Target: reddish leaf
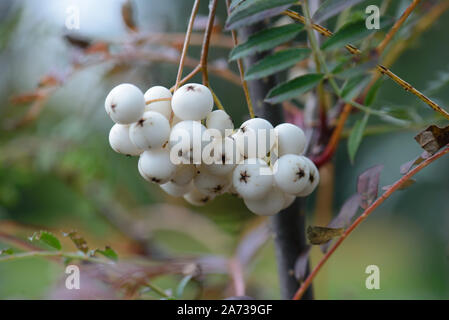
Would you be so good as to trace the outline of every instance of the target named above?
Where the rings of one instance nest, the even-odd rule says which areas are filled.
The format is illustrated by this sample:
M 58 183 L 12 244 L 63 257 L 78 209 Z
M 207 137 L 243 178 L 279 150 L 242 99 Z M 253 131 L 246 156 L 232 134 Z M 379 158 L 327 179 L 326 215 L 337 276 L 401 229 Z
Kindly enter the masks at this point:
M 357 212 L 361 202 L 361 195 L 357 193 L 347 199 L 341 208 L 337 216 L 329 223 L 327 227 L 334 228 L 345 228 L 349 226 L 353 218 Z M 330 241 L 320 246 L 321 252 L 326 253 L 332 241 Z
M 400 167 L 400 173 L 404 175 L 408 172 L 409 172 L 412 167 L 419 164 L 430 156 L 430 154 L 426 151 L 425 150 L 422 154 L 414 159 L 407 162 Z
M 422 148 L 431 154 L 435 154 L 437 151 L 449 143 L 449 125 L 444 128 L 440 128 L 434 125 L 432 125 L 427 128 L 419 133 L 419 134 L 415 136 L 415 140 L 419 143 Z
M 128 0 L 122 5 L 121 11 L 123 20 L 126 26 L 132 31 L 137 31 L 137 27 L 136 23 L 134 19 L 134 10 L 132 2 Z
M 378 193 L 378 189 L 380 174 L 383 168 L 383 165 L 378 165 L 369 169 L 364 172 L 358 177 L 357 186 L 357 191 L 361 196 L 361 201 L 360 206 L 365 210 L 377 197 Z
M 347 199 L 341 208 L 337 216 L 329 223 L 328 227 L 335 228 L 344 228 L 348 226 L 351 222 L 359 207 L 361 202 L 361 195 L 357 193 Z
M 297 280 L 300 281 L 304 280 L 307 271 L 309 258 L 310 252 L 311 247 L 309 245 L 298 257 L 296 260 L 294 268 L 294 274 Z

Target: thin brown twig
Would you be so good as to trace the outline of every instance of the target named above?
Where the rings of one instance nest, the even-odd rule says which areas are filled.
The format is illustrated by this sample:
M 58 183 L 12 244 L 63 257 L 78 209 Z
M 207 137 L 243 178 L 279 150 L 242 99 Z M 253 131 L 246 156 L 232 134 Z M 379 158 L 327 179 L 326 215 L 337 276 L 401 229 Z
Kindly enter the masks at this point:
M 416 7 L 421 1 L 422 0 L 413 0 L 413 2 L 408 6 L 399 19 L 398 19 L 390 30 L 382 41 L 377 47 L 376 50 L 379 56 L 381 55 L 386 47 L 403 24 L 408 17 L 413 11 Z
M 192 10 L 188 25 L 184 42 L 180 60 L 178 70 L 175 86 L 175 90 L 178 88 L 182 75 L 184 64 L 184 63 L 189 45 L 190 39 L 192 32 L 195 19 L 197 12 L 198 12 L 200 0 L 195 0 Z
M 209 7 L 209 13 L 207 25 L 205 31 L 200 60 L 201 69 L 202 69 L 203 80 L 203 84 L 207 86 L 209 85 L 208 70 L 208 62 L 207 64 L 210 40 L 213 30 L 216 11 L 218 0 L 211 0 Z
M 243 63 L 241 59 L 237 59 L 237 64 L 240 76 L 243 89 L 247 103 L 250 118 L 254 118 L 256 116 L 255 115 L 249 91 L 247 82 L 244 77 L 244 72 Z M 234 46 L 235 48 L 238 44 L 238 40 L 237 35 L 235 30 L 233 29 L 231 32 L 232 37 Z M 228 13 L 229 15 L 230 0 L 226 1 Z
M 146 106 L 147 105 L 155 102 L 166 101 L 171 101 L 171 98 L 159 98 L 157 99 L 153 99 L 145 101 Z
M 299 300 L 303 295 L 325 263 L 348 236 L 378 207 L 396 191 L 407 181 L 420 171 L 436 160 L 449 152 L 449 144 L 444 149 L 428 158 L 407 173 L 390 187 L 359 216 L 343 234 L 319 262 L 297 291 L 293 298 L 295 300 Z

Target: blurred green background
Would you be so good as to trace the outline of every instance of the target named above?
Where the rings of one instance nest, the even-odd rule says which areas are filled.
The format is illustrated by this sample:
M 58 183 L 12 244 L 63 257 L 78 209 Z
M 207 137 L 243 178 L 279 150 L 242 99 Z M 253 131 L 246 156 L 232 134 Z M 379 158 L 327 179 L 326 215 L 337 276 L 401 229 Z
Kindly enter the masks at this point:
M 0 137 L 0 228 L 23 238 L 42 228 L 56 233 L 77 229 L 93 247 L 111 245 L 122 259 L 136 254 L 123 232 L 111 220 L 110 211 L 118 210 L 129 221 L 143 218 L 146 224 L 143 228 L 153 243 L 174 255 L 209 254 L 231 256 L 242 235 L 257 218 L 244 207 L 241 200 L 226 195 L 201 208 L 188 206 L 183 200 L 170 198 L 158 188 L 145 182 L 137 172 L 137 158 L 128 158 L 113 152 L 108 143 L 108 133 L 112 123 L 104 111 L 103 102 L 109 90 L 121 82 L 132 82 L 144 90 L 154 85 L 173 86 L 177 68 L 175 64 L 146 61 L 134 59 L 115 65 L 108 63 L 92 66 L 67 79 L 62 87 L 54 92 L 35 120 L 23 127 L 11 130 L 10 125 L 25 114 L 30 104 L 12 105 L 11 96 L 33 91 L 43 75 L 51 73 L 63 76 L 72 62 L 82 58 L 63 38 L 68 7 L 74 5 L 80 9 L 80 29 L 74 32 L 95 40 L 122 41 L 128 36 L 120 11 L 123 1 L 54 0 L 22 1 L 2 0 L 0 4 L 0 116 L 2 127 Z M 398 192 L 361 225 L 329 261 L 318 277 L 314 287 L 317 299 L 445 299 L 449 297 L 448 243 L 449 239 L 449 163 L 445 157 L 418 174 L 417 183 L 405 191 Z M 333 192 L 333 214 L 337 213 L 344 201 L 355 192 L 357 175 L 375 164 L 384 164 L 380 186 L 392 184 L 400 175 L 398 167 L 422 152 L 413 137 L 421 129 L 412 129 L 365 137 L 353 165 L 349 162 L 345 141 L 341 145 L 334 162 L 335 177 L 330 182 Z M 392 67 L 393 71 L 418 88 L 425 88 L 443 72 L 449 72 L 448 55 L 449 12 L 447 12 L 408 49 Z M 0 299 L 23 298 L 51 298 L 65 276 L 63 265 L 45 259 L 35 258 L 24 260 L 0 263 Z M 140 1 L 136 3 L 136 18 L 141 32 L 184 32 L 193 1 Z M 258 298 L 280 298 L 272 240 L 270 240 L 245 269 L 248 295 Z M 211 84 L 236 123 L 240 124 L 247 116 L 242 88 L 211 75 Z M 375 105 L 410 108 L 424 117 L 432 115 L 422 103 L 387 79 L 382 86 Z M 231 295 L 227 287 L 230 282 L 227 276 L 207 276 L 202 299 Z M 380 266 L 381 290 L 366 290 L 365 285 L 365 268 L 372 264 Z M 182 277 L 172 275 L 157 278 L 153 281 L 163 288 L 175 288 Z M 210 60 L 223 63 L 227 59 L 228 49 L 212 47 Z M 316 222 L 316 193 L 308 201 L 307 211 L 310 223 Z M 444 106 L 449 107 L 448 86 L 431 96 Z M 411 1 L 393 1 L 388 14 L 395 16 Z M 189 284 L 184 298 L 194 298 L 197 293 L 196 285 Z M 224 4 L 220 3 L 218 15 L 222 25 L 226 18 Z M 312 261 L 316 262 L 321 255 L 317 247 L 312 250 Z M 200 47 L 192 47 L 188 55 L 198 57 Z M 200 14 L 207 15 L 207 1 L 202 1 Z M 72 251 L 76 249 L 68 242 L 63 242 L 64 250 Z M 0 250 L 11 246 L 6 243 L 0 243 Z

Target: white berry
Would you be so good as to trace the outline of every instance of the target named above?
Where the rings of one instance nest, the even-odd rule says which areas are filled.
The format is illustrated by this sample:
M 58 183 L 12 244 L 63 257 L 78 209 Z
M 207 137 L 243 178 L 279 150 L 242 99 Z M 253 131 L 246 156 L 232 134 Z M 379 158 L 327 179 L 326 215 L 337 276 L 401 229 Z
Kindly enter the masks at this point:
M 172 99 L 172 108 L 175 115 L 183 120 L 203 120 L 212 110 L 214 102 L 212 94 L 206 86 L 194 83 L 190 83 L 184 85 L 174 92 Z
M 227 191 L 231 183 L 231 178 L 229 175 L 225 176 L 219 176 L 213 175 L 206 170 L 200 168 L 198 173 L 194 179 L 194 184 L 197 189 L 202 193 L 211 196 L 215 196 L 220 195 Z
M 206 127 L 209 129 L 216 129 L 220 132 L 222 137 L 225 137 L 226 133 L 226 131 L 231 132 L 234 128 L 234 124 L 231 117 L 224 111 L 222 110 L 215 110 L 208 114 L 206 118 Z
M 146 91 L 144 95 L 145 101 L 148 101 L 160 99 L 172 98 L 172 94 L 169 89 L 162 86 L 153 86 Z M 158 112 L 163 115 L 169 120 L 171 113 L 171 100 L 164 100 L 162 101 L 158 101 L 152 102 L 146 105 L 145 111 L 153 111 Z
M 191 183 L 181 186 L 177 184 L 170 181 L 166 183 L 161 185 L 161 188 L 168 194 L 174 197 L 180 197 L 191 191 L 193 187 L 193 184 Z
M 197 121 L 188 120 L 186 121 L 181 121 L 172 128 L 169 139 L 173 159 L 175 159 L 181 163 L 201 163 L 202 149 L 212 140 L 204 125 Z
M 246 121 L 241 125 L 239 130 L 233 136 L 242 155 L 243 155 L 247 158 L 254 158 L 252 157 L 262 158 L 266 156 L 271 149 L 275 142 L 275 135 L 271 123 L 264 119 L 260 118 L 254 118 Z
M 112 148 L 115 152 L 131 156 L 136 156 L 142 154 L 143 150 L 134 145 L 131 141 L 129 135 L 129 125 L 115 124 L 111 129 L 109 135 L 109 142 Z
M 319 171 L 315 165 L 310 159 L 306 158 L 305 159 L 305 160 L 309 168 L 309 177 L 308 182 L 306 186 L 302 191 L 297 194 L 297 196 L 304 197 L 309 195 L 314 191 L 316 187 L 319 183 L 320 178 Z
M 276 137 L 277 146 L 278 148 L 276 153 L 279 157 L 288 154 L 295 154 L 299 155 L 303 153 L 306 145 L 306 138 L 304 133 L 302 129 L 297 126 L 290 123 L 282 123 L 274 128 Z
M 227 138 L 214 140 L 211 147 L 212 153 L 210 160 L 213 163 L 206 162 L 204 158 L 203 161 L 207 163 L 202 166 L 203 167 L 212 174 L 217 175 L 225 175 L 231 172 L 235 168 L 236 164 L 241 161 L 241 157 L 240 153 L 236 149 L 236 145 L 234 140 L 228 137 Z
M 288 154 L 279 158 L 274 165 L 273 169 L 274 175 L 274 179 L 277 186 L 283 191 L 289 194 L 297 194 L 304 190 L 308 182 L 310 169 L 305 160 L 306 158 L 302 156 L 290 154 Z
M 251 158 L 246 160 L 235 168 L 233 172 L 233 184 L 235 189 L 240 196 L 246 199 L 256 200 L 264 197 L 271 188 L 273 183 L 273 177 L 270 173 L 271 170 L 266 163 L 266 162 L 260 159 Z
M 144 112 L 145 106 L 145 101 L 144 96 L 140 89 L 133 85 L 132 84 L 124 83 L 113 88 L 107 96 L 105 102 L 105 108 L 107 113 L 115 123 L 124 124 L 130 124 L 139 120 Z
M 146 111 L 143 115 L 137 122 L 133 123 L 130 127 L 130 138 L 133 143 L 137 146 L 142 149 L 154 149 L 163 147 L 167 144 L 169 139 L 170 129 L 169 121 L 161 114 L 157 112 L 151 111 Z
M 261 199 L 252 200 L 248 199 L 244 199 L 245 204 L 249 210 L 258 215 L 267 216 L 274 215 L 280 211 L 281 211 L 284 205 L 284 197 L 283 193 L 280 189 L 273 187 L 266 195 L 266 196 Z
M 176 167 L 170 160 L 170 155 L 168 149 L 155 149 L 153 150 L 148 150 L 142 153 L 139 159 L 138 167 L 141 174 L 146 180 L 160 184 L 167 183 L 176 171 Z
M 196 206 L 202 206 L 214 199 L 214 196 L 206 195 L 202 193 L 197 189 L 194 187 L 191 191 L 184 195 L 184 199 L 189 203 Z
M 180 186 L 183 186 L 188 184 L 192 181 L 196 174 L 197 169 L 196 168 L 193 164 L 181 164 L 176 166 L 176 170 L 170 181 Z

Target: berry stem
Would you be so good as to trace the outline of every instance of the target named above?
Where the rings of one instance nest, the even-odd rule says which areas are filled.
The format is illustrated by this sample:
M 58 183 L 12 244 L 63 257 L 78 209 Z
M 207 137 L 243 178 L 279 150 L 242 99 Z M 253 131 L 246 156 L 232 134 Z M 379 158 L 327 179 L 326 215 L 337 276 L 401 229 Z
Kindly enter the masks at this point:
M 195 0 L 192 10 L 187 29 L 180 60 L 178 70 L 175 86 L 175 91 L 179 86 L 179 84 L 182 76 L 183 70 L 184 65 L 188 49 L 191 36 L 193 28 L 193 26 L 199 7 L 200 0 Z
M 254 118 L 255 116 L 253 107 L 250 95 L 249 93 L 247 81 L 245 80 L 243 63 L 241 59 L 237 59 L 237 64 L 243 89 L 247 103 L 248 110 L 249 112 L 250 118 Z M 234 46 L 235 48 L 238 44 L 238 40 L 237 35 L 235 30 L 231 30 L 231 32 L 232 37 Z M 228 16 L 230 13 L 229 9 L 230 5 L 230 0 L 226 1 Z
M 443 149 L 425 160 L 418 165 L 403 176 L 390 187 L 359 216 L 343 234 L 331 248 L 322 258 L 309 275 L 295 294 L 293 298 L 295 300 L 299 300 L 304 294 L 322 267 L 346 238 L 378 207 L 405 183 L 417 173 L 433 162 L 449 152 L 449 145 L 446 145 Z
M 207 24 L 205 31 L 201 53 L 200 64 L 202 72 L 203 79 L 203 83 L 206 87 L 209 85 L 208 70 L 208 55 L 210 43 L 210 39 L 213 31 L 215 17 L 217 5 L 218 0 L 211 0 L 209 7 L 209 14 Z
M 218 108 L 219 109 L 225 111 L 225 110 L 221 102 L 218 97 L 210 86 L 209 84 L 208 88 L 209 88 L 211 92 L 215 103 Z
M 146 106 L 147 105 L 150 104 L 154 102 L 167 101 L 171 101 L 171 98 L 160 98 L 156 99 L 153 99 L 145 101 Z

